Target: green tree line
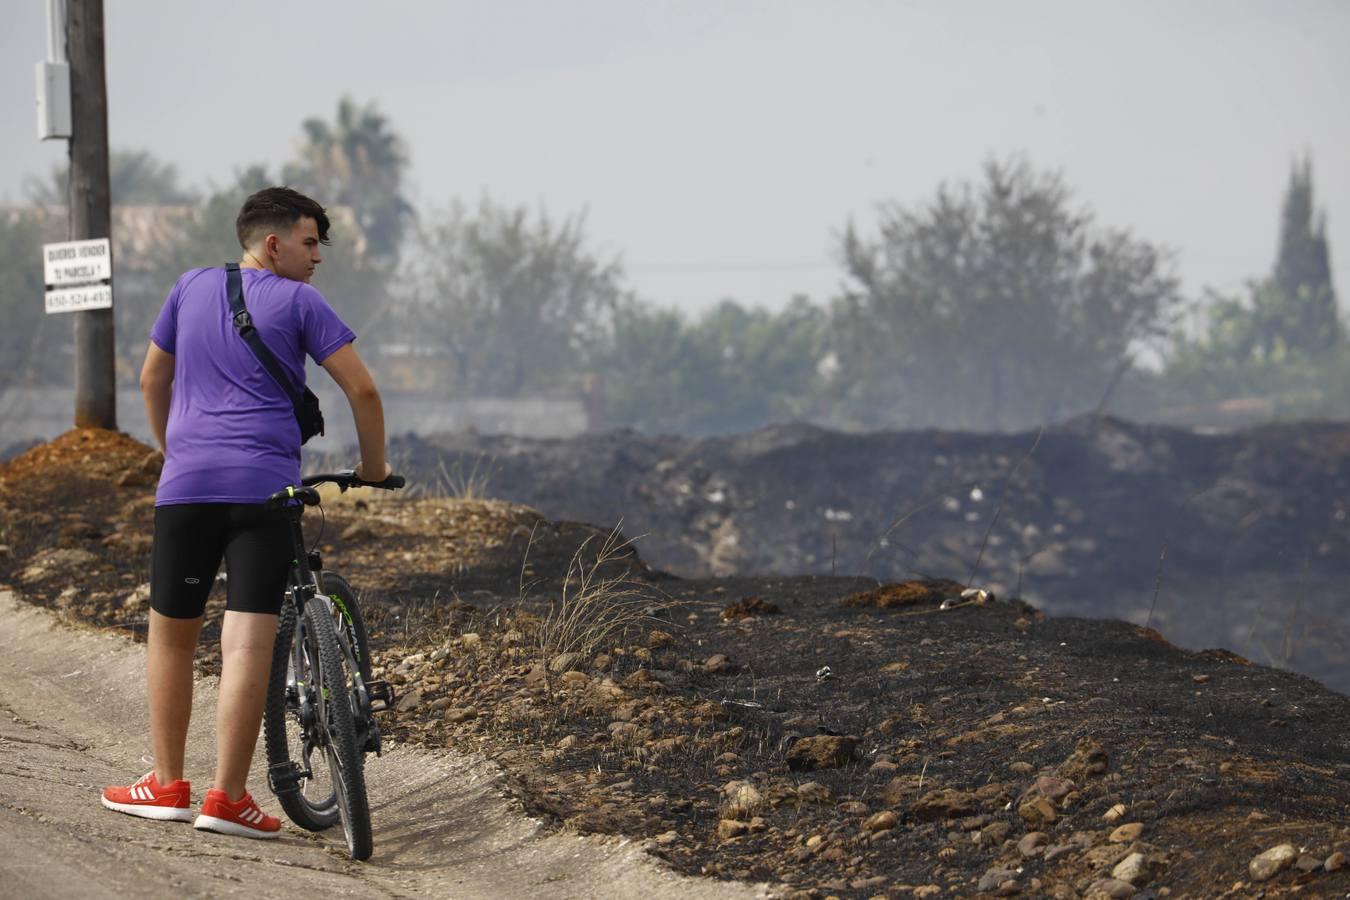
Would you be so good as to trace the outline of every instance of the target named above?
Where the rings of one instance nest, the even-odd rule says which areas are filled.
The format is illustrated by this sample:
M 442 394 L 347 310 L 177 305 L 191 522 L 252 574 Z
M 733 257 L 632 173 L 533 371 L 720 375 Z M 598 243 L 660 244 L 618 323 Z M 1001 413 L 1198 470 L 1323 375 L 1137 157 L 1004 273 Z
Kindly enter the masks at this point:
M 176 170 L 144 150 L 117 150 L 112 157 L 113 204 L 186 208 L 116 284 L 119 373 L 133 380 L 150 324 L 178 273 L 238 257 L 232 222 L 243 197 L 266 184 L 286 182 L 339 210 L 316 283 L 359 333 L 365 353 L 386 383 L 458 397 L 570 396 L 600 389 L 610 425 L 695 434 L 723 433 L 789 420 L 853 429 L 940 427 L 1011 430 L 1097 410 L 1145 418 L 1173 409 L 1253 396 L 1279 399 L 1285 415 L 1350 415 L 1350 366 L 1331 276 L 1325 213 L 1317 207 L 1309 158 L 1292 166 L 1273 266 L 1240 296 L 1182 297 L 1172 252 L 1128 231 L 1102 224 L 1074 195 L 1063 174 L 1037 170 L 1027 159 L 990 160 L 973 180 L 940 185 L 927 202 L 909 206 L 882 200 L 870 229 L 844 222 L 836 247 L 843 287 L 823 304 L 793 297 L 779 310 L 750 309 L 730 298 L 695 316 L 653 305 L 633 293 L 620 260 L 594 250 L 582 215 L 557 216 L 484 199 L 418 216 L 403 190 L 411 160 L 403 141 L 376 107 L 342 99 L 333 118 L 302 121 L 293 159 L 280 168 L 242 166 L 223 187 L 185 188 Z M 38 244 L 54 239 L 51 216 L 19 209 L 0 216 L 0 302 L 9 317 L 0 385 L 67 382 L 71 366 L 68 321 L 41 314 Z M 58 207 L 65 201 L 64 171 L 26 183 L 34 207 Z M 1181 329 L 1201 308 L 1204 328 Z

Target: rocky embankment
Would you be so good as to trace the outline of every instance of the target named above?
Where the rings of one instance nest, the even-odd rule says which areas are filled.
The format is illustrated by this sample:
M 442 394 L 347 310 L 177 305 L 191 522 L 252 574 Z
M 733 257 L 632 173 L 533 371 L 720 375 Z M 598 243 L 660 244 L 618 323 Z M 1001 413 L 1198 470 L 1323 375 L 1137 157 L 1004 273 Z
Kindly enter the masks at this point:
M 624 526 L 651 565 L 687 577 L 763 574 L 858 574 L 886 581 L 947 576 L 1060 613 L 1121 618 L 1158 628 L 1184 647 L 1228 647 L 1260 661 L 1309 674 L 1343 691 L 1350 690 L 1350 607 L 1345 602 L 1350 576 L 1350 424 L 1296 423 L 1219 435 L 1087 417 L 1037 433 L 998 435 L 935 431 L 847 435 L 805 426 L 782 426 L 726 438 L 688 439 L 623 432 L 562 440 L 530 440 L 460 434 L 398 441 L 401 464 L 433 491 L 482 493 L 534 507 L 549 517 Z
M 400 694 L 385 723 L 392 745 L 487 754 L 502 769 L 525 807 L 563 830 L 631 837 L 681 872 L 773 884 L 782 896 L 903 897 L 1010 895 L 1063 897 L 1344 895 L 1350 888 L 1350 700 L 1300 676 L 1256 665 L 1230 652 L 1180 650 L 1155 631 L 1124 623 L 1055 616 L 942 579 L 881 583 L 860 577 L 766 576 L 679 580 L 649 569 L 604 528 L 545 520 L 535 510 L 498 501 L 350 495 L 329 498 L 324 533 L 310 532 L 330 562 L 356 582 L 375 646 L 375 663 Z M 100 432 L 73 432 L 0 467 L 0 583 L 73 621 L 142 635 L 154 457 L 132 440 Z M 208 635 L 219 622 L 220 599 L 208 607 Z

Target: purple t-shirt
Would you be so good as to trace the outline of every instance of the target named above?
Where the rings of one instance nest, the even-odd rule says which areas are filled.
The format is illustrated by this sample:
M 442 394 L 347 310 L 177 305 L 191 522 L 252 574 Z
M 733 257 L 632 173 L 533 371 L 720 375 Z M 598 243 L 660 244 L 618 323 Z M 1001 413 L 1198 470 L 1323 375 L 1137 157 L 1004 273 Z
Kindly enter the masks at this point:
M 166 456 L 156 495 L 156 505 L 192 503 L 260 503 L 277 490 L 299 482 L 301 437 L 291 401 L 260 363 L 233 326 L 223 267 L 185 272 L 171 291 L 152 329 L 151 341 L 175 357 L 171 405 L 167 426 Z M 305 354 L 319 363 L 356 338 L 315 288 L 260 269 L 241 270 L 244 302 L 262 339 L 298 388 L 305 384 Z

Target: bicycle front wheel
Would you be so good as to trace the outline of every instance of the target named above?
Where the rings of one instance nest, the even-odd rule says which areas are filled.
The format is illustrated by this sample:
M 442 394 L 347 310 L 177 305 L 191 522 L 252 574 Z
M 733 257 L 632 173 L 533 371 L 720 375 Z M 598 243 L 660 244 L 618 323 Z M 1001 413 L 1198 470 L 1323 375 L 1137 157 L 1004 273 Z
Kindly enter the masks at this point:
M 347 641 L 356 659 L 359 673 L 365 681 L 370 681 L 372 676 L 368 634 L 354 590 L 344 577 L 330 570 L 323 570 L 320 576 L 320 585 L 323 592 L 338 606 L 339 614 L 340 628 L 346 631 Z
M 348 656 L 342 651 L 336 632 L 332 607 L 326 598 L 320 597 L 306 603 L 303 617 L 304 627 L 313 636 L 316 647 L 320 690 L 316 692 L 319 727 L 325 738 L 323 742 L 349 853 L 354 860 L 367 860 L 373 850 L 369 807 L 364 778 L 364 761 L 354 722 L 353 699 L 358 675 Z

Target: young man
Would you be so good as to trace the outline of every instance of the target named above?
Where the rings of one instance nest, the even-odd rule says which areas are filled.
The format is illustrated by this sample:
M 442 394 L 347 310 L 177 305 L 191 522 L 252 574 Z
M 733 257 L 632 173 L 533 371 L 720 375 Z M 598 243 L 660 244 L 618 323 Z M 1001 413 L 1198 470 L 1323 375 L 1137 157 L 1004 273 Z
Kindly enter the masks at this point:
M 280 821 L 262 812 L 245 787 L 261 721 L 276 629 L 291 556 L 288 528 L 282 514 L 266 511 L 261 503 L 276 490 L 299 483 L 301 436 L 292 403 L 234 328 L 223 269 L 196 269 L 183 274 L 169 295 L 153 328 L 141 380 L 149 422 L 165 459 L 156 497 L 147 660 L 149 715 L 155 768 L 130 786 L 105 788 L 103 806 L 151 819 L 186 821 L 194 819 L 183 763 L 193 688 L 193 660 L 207 598 L 223 556 L 230 576 L 221 639 L 222 665 L 217 714 L 217 765 L 213 787 L 206 794 L 194 827 L 257 838 L 277 837 Z M 261 337 L 298 388 L 303 386 L 306 354 L 324 367 L 346 394 L 356 420 L 361 456 L 356 474 L 372 482 L 388 478 L 382 402 L 371 377 L 353 347 L 354 335 L 309 281 L 321 260 L 320 245 L 328 242 L 329 220 L 320 204 L 290 189 L 271 187 L 248 197 L 237 218 L 237 235 L 244 252 L 240 264 L 245 304 Z

